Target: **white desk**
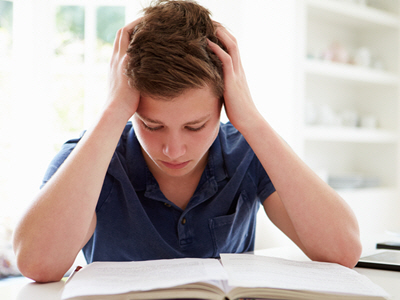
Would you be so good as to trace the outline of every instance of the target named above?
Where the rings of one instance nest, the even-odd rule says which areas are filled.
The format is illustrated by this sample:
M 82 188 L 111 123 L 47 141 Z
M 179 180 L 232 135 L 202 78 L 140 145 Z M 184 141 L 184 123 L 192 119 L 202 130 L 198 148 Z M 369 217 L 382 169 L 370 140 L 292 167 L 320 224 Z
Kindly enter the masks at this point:
M 381 287 L 391 296 L 391 300 L 400 300 L 400 272 L 394 271 L 389 271 L 373 269 L 361 268 L 354 268 L 357 272 L 366 276 L 373 282 Z M 309 260 L 304 253 L 297 248 L 293 247 L 281 247 L 279 248 L 274 248 L 262 250 L 255 251 L 255 254 L 261 255 L 265 255 L 284 258 L 288 259 L 304 261 L 305 260 Z
M 64 281 L 44 284 L 35 283 L 28 279 L 20 277 L 22 278 L 14 278 L 0 281 L 0 300 L 60 300 L 62 291 L 64 285 Z M 359 268 L 355 268 L 356 271 L 368 277 L 371 281 L 380 286 L 387 291 L 387 293 L 391 295 L 393 300 L 400 300 L 400 272 L 379 270 Z M 302 252 L 292 247 L 285 247 L 283 248 L 274 248 L 256 251 L 255 252 L 256 254 L 273 256 L 290 259 L 301 260 L 308 260 Z
M 22 277 L 20 278 L 14 278 L 0 281 L 0 300 L 5 300 L 60 300 L 63 287 L 65 286 L 63 281 L 59 282 L 42 284 L 35 283 L 28 279 Z

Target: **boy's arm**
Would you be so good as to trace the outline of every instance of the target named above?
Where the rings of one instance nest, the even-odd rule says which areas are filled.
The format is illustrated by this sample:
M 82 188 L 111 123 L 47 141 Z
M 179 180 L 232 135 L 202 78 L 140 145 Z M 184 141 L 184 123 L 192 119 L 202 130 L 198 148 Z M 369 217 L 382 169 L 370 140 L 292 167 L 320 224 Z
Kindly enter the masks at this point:
M 225 81 L 225 89 L 224 96 L 227 115 L 232 124 L 240 131 L 255 153 L 275 186 L 276 192 L 269 196 L 264 203 L 264 207 L 270 219 L 286 234 L 313 260 L 336 262 L 349 267 L 354 267 L 361 253 L 358 223 L 352 211 L 343 199 L 311 170 L 278 135 L 258 111 L 252 99 L 247 83 L 241 61 L 236 40 L 226 29 L 220 26 L 217 31 L 217 35 L 227 48 L 227 53 L 209 40 L 209 45 L 222 61 Z
M 96 224 L 95 208 L 101 191 L 105 175 L 111 159 L 126 123 L 136 111 L 140 96 L 137 91 L 129 87 L 127 78 L 124 74 L 126 51 L 129 45 L 131 32 L 140 20 L 136 20 L 119 31 L 114 44 L 114 50 L 110 67 L 110 83 L 108 101 L 98 120 L 92 128 L 87 131 L 75 148 L 53 176 L 41 190 L 16 227 L 13 238 L 13 244 L 18 266 L 23 275 L 40 282 L 58 281 L 72 265 L 78 253 L 90 238 L 94 231 Z

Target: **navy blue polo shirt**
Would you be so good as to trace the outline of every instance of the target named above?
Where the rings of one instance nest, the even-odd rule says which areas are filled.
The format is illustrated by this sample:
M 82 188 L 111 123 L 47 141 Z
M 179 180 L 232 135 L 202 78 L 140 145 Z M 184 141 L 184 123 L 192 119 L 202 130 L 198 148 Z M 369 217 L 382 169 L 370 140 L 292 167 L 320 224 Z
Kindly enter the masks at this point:
M 261 203 L 275 190 L 273 185 L 258 159 L 241 134 L 229 123 L 220 125 L 219 134 L 210 148 L 208 162 L 195 192 L 184 211 L 168 200 L 161 191 L 157 182 L 147 167 L 138 141 L 130 121 L 126 126 L 110 163 L 96 208 L 97 224 L 94 234 L 82 250 L 88 263 L 95 261 L 124 261 L 192 257 L 199 257 L 203 258 L 218 257 L 220 253 L 236 253 L 254 250 L 256 215 Z M 74 139 L 65 143 L 50 165 L 44 178 L 43 185 L 47 182 L 80 140 Z

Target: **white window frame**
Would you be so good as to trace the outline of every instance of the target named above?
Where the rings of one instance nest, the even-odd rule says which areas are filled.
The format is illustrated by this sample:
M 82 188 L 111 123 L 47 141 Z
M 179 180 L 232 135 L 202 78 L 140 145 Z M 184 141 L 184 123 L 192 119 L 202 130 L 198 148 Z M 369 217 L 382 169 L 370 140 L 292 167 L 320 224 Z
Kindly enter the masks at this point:
M 48 164 L 54 155 L 54 140 L 48 137 L 53 136 L 51 105 L 55 95 L 53 84 L 55 75 L 64 72 L 71 72 L 84 75 L 84 93 L 84 129 L 90 126 L 94 119 L 94 103 L 99 102 L 104 103 L 106 95 L 101 99 L 94 99 L 94 89 L 100 88 L 94 84 L 93 74 L 108 73 L 108 64 L 99 64 L 95 62 L 94 55 L 96 48 L 96 6 L 125 6 L 125 23 L 135 19 L 142 6 L 147 1 L 106 0 L 13 0 L 13 7 L 12 54 L 11 62 L 0 58 L 0 62 L 7 62 L 0 67 L 0 72 L 10 75 L 12 84 L 12 117 L 6 133 L 12 148 L 13 158 L 0 158 L 15 160 L 15 168 L 7 171 L 9 180 L 7 190 L 12 199 L 0 199 L 3 208 L 0 217 L 17 219 L 36 194 Z M 57 70 L 53 64 L 56 29 L 55 25 L 56 7 L 60 5 L 70 5 L 83 6 L 85 10 L 85 41 L 84 64 L 77 69 Z

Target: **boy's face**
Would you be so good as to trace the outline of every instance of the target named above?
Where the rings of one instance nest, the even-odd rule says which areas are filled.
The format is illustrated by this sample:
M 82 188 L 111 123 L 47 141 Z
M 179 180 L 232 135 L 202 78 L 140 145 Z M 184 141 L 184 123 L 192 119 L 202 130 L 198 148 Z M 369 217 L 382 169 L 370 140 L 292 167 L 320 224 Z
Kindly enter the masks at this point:
M 137 111 L 133 118 L 133 123 L 136 135 L 141 145 L 146 162 L 149 168 L 155 176 L 159 175 L 177 177 L 194 174 L 197 171 L 202 172 L 207 162 L 208 152 L 218 133 L 221 108 L 221 104 L 210 88 L 206 87 L 201 89 L 192 89 L 188 90 L 178 97 L 171 100 L 161 100 L 146 96 L 141 98 Z

